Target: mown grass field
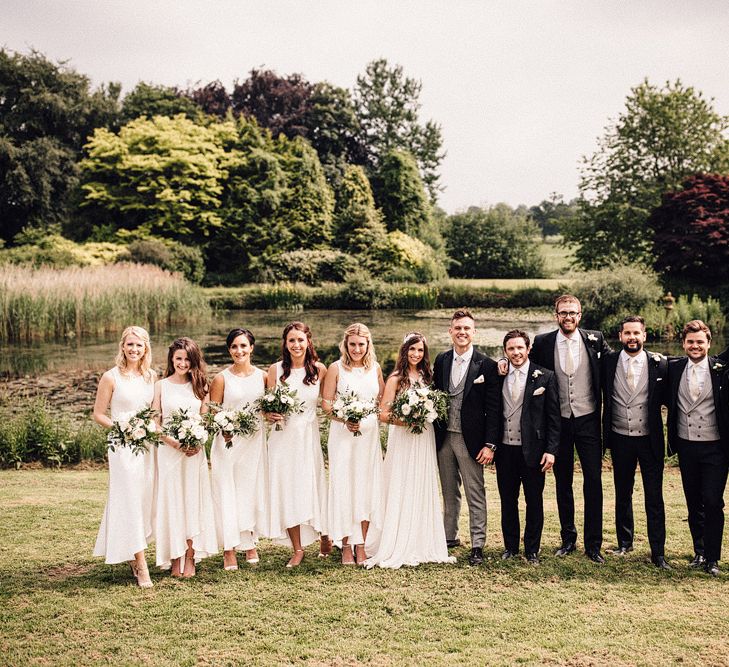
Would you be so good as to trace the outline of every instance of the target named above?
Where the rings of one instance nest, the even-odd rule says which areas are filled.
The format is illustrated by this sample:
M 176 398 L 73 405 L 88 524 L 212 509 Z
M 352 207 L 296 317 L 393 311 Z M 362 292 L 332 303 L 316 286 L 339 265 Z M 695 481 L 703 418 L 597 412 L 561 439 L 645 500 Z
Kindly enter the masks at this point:
M 222 555 L 201 563 L 195 580 L 174 580 L 151 568 L 155 587 L 145 591 L 134 586 L 126 565 L 108 566 L 90 556 L 106 493 L 106 471 L 40 470 L 0 471 L 0 663 L 10 665 L 263 665 L 301 663 L 312 665 L 472 665 L 555 664 L 578 665 L 728 665 L 729 661 L 729 573 L 716 580 L 686 567 L 691 551 L 678 471 L 667 471 L 668 555 L 675 569 L 665 574 L 649 565 L 641 493 L 636 490 L 637 550 L 625 559 L 609 556 L 606 566 L 596 566 L 577 553 L 561 561 L 552 556 L 558 533 L 552 479 L 547 484 L 547 519 L 541 567 L 533 569 L 522 562 L 501 563 L 498 502 L 493 471 L 486 475 L 490 506 L 486 566 L 472 569 L 466 562 L 467 546 L 457 549 L 458 564 L 389 571 L 363 571 L 316 559 L 311 547 L 301 568 L 285 571 L 287 551 L 263 542 L 260 567 L 231 573 L 222 571 Z M 613 544 L 612 485 L 606 470 L 605 545 Z M 465 511 L 461 519 L 462 533 L 467 534 Z

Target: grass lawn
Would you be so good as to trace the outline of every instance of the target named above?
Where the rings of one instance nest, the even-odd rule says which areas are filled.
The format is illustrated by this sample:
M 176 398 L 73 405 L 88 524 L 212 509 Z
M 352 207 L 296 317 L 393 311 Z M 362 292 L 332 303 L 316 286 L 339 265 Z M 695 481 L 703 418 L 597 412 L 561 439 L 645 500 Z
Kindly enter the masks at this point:
M 288 551 L 263 542 L 260 567 L 224 573 L 221 555 L 201 563 L 195 580 L 174 580 L 151 567 L 155 588 L 144 591 L 133 585 L 127 565 L 108 566 L 90 556 L 106 493 L 106 471 L 40 470 L 0 471 L 0 665 L 79 665 L 102 664 L 196 665 L 307 663 L 313 665 L 472 664 L 664 665 L 678 662 L 688 665 L 729 665 L 729 573 L 715 579 L 687 567 L 691 549 L 678 470 L 667 470 L 665 488 L 668 528 L 667 555 L 675 570 L 666 574 L 649 565 L 641 490 L 636 488 L 637 550 L 624 559 L 609 556 L 606 566 L 596 566 L 577 553 L 561 561 L 552 556 L 558 533 L 552 479 L 547 482 L 546 518 L 542 566 L 534 569 L 522 562 L 502 563 L 497 492 L 493 471 L 486 475 L 490 507 L 486 566 L 471 569 L 466 562 L 468 546 L 455 550 L 459 563 L 393 571 L 363 571 L 316 559 L 313 547 L 308 549 L 304 565 L 292 572 L 284 569 Z M 611 474 L 605 471 L 605 546 L 614 544 Z M 468 534 L 465 510 L 461 520 L 462 534 Z
M 548 276 L 561 276 L 568 273 L 571 267 L 571 263 L 574 257 L 574 250 L 566 248 L 559 243 L 560 237 L 548 237 L 550 241 L 540 240 L 539 245 L 540 251 L 545 260 L 547 273 Z

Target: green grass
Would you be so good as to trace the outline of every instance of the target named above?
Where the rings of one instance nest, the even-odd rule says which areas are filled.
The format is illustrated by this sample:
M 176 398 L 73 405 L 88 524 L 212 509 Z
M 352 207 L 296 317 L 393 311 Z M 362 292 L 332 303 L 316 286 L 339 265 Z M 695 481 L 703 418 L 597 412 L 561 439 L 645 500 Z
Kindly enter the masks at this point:
M 570 271 L 572 262 L 574 258 L 574 250 L 565 247 L 560 244 L 561 237 L 554 236 L 539 242 L 540 252 L 545 261 L 546 272 L 548 276 L 557 277 L 565 275 Z
M 107 491 L 106 471 L 36 470 L 0 471 L 0 638 L 1 662 L 10 665 L 65 665 L 132 664 L 167 665 L 274 664 L 347 665 L 478 664 L 661 665 L 677 663 L 688 665 L 726 664 L 729 653 L 729 576 L 725 571 L 717 581 L 686 567 L 691 551 L 678 472 L 668 469 L 665 490 L 668 530 L 667 555 L 675 570 L 666 574 L 649 565 L 641 491 L 636 489 L 637 550 L 624 559 L 609 556 L 607 565 L 596 566 L 577 553 L 561 561 L 551 556 L 558 534 L 552 479 L 548 480 L 543 565 L 534 569 L 521 562 L 501 563 L 498 502 L 493 471 L 487 474 L 489 517 L 486 566 L 472 569 L 466 564 L 467 546 L 454 550 L 459 559 L 455 566 L 436 565 L 390 571 L 364 571 L 318 560 L 310 547 L 301 568 L 286 572 L 287 550 L 262 542 L 260 567 L 224 573 L 221 555 L 202 562 L 193 581 L 174 580 L 151 567 L 155 588 L 145 591 L 134 586 L 126 565 L 108 566 L 90 555 Z M 605 471 L 605 544 L 614 543 L 610 473 Z M 461 519 L 462 534 L 468 534 L 465 511 Z

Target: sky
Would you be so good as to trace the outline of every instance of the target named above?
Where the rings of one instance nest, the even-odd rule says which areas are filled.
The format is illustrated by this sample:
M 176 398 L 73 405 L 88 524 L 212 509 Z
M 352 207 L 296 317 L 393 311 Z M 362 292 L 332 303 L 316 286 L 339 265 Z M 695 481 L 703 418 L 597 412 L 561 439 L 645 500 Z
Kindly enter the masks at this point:
M 3 0 L 0 24 L 0 47 L 26 53 L 33 47 L 53 60 L 63 60 L 97 84 L 119 80 L 127 93 L 140 81 L 185 87 L 218 79 L 230 89 L 236 79 L 244 80 L 252 68 L 272 69 L 282 75 L 299 73 L 312 82 L 324 80 L 350 89 L 369 62 L 382 56 L 422 83 L 421 118 L 441 124 L 446 155 L 442 164 L 440 204 L 449 214 L 471 206 L 537 204 L 555 192 L 569 199 L 577 195 L 581 157 L 593 153 L 606 126 L 622 112 L 631 89 L 646 79 L 659 86 L 679 78 L 713 100 L 716 111 L 729 115 L 729 7 L 725 0 L 531 0 L 320 1 L 266 0 Z

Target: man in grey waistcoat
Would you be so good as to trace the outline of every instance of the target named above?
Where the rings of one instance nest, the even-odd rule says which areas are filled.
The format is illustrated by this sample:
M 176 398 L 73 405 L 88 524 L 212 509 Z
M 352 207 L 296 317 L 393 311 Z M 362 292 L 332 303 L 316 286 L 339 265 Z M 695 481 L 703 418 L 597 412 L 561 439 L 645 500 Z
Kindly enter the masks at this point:
M 601 356 L 610 351 L 601 332 L 578 328 L 582 315 L 580 301 L 574 295 L 564 294 L 557 298 L 555 305 L 555 317 L 559 328 L 551 332 L 539 334 L 535 337 L 530 355 L 530 360 L 556 373 L 559 395 L 561 419 L 560 446 L 553 469 L 555 477 L 558 510 L 561 528 L 561 545 L 555 555 L 565 556 L 575 551 L 577 538 L 573 492 L 574 452 L 576 448 L 582 468 L 584 504 L 584 539 L 585 553 L 592 562 L 605 563 L 600 551 L 602 543 L 602 518 L 603 498 L 601 477 L 602 461 L 601 420 Z
M 639 462 L 644 493 L 647 528 L 653 564 L 662 569 L 671 569 L 665 558 L 665 514 L 663 496 L 663 475 L 665 455 L 665 442 L 661 406 L 666 402 L 668 386 L 668 360 L 665 356 L 644 350 L 646 335 L 644 319 L 639 316 L 628 316 L 621 322 L 619 336 L 623 349 L 619 352 L 610 352 L 603 357 L 603 436 L 605 444 L 611 451 L 615 489 L 615 514 L 617 546 L 611 553 L 623 555 L 633 550 L 634 523 L 632 499 L 636 469 Z
M 480 565 L 483 561 L 483 550 L 486 534 L 486 497 L 484 485 L 483 466 L 492 461 L 498 435 L 500 411 L 500 388 L 496 363 L 473 347 L 475 321 L 469 310 L 461 309 L 453 314 L 448 332 L 453 343 L 453 348 L 438 355 L 434 364 L 434 383 L 436 388 L 450 393 L 451 401 L 447 420 L 436 422 L 435 427 L 439 472 L 444 501 L 444 524 L 448 548 L 459 546 L 458 523 L 461 505 L 461 483 L 464 489 L 468 506 L 471 543 L 470 565 Z
M 678 454 L 679 465 L 688 512 L 688 521 L 693 543 L 694 557 L 690 564 L 694 568 L 703 567 L 707 573 L 718 577 L 724 524 L 724 495 L 729 467 L 729 407 L 727 403 L 727 363 L 720 358 L 707 356 L 711 343 L 711 330 L 702 320 L 692 320 L 683 327 L 682 342 L 686 357 L 669 360 L 668 431 L 669 452 Z

